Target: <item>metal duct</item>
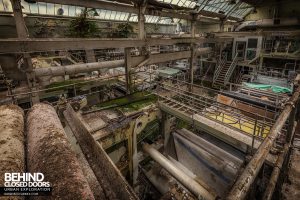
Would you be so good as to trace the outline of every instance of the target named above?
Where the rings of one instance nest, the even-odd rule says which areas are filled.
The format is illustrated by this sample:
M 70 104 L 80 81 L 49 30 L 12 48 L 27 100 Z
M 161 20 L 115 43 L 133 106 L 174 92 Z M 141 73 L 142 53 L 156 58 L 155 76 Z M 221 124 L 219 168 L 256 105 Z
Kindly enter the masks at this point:
M 265 19 L 254 21 L 246 21 L 239 25 L 235 30 L 235 31 L 239 31 L 245 28 L 263 27 L 270 27 L 279 26 L 277 27 L 286 26 L 291 26 L 300 25 L 300 20 L 297 18 L 281 18 L 277 19 Z
M 145 143 L 143 146 L 143 150 L 147 153 L 166 170 L 175 178 L 201 200 L 202 197 L 207 200 L 217 199 L 217 197 L 212 194 L 208 191 L 201 185 L 192 178 L 186 174 L 180 169 L 178 168 L 170 161 L 159 152 L 156 149 L 152 148 L 149 144 Z

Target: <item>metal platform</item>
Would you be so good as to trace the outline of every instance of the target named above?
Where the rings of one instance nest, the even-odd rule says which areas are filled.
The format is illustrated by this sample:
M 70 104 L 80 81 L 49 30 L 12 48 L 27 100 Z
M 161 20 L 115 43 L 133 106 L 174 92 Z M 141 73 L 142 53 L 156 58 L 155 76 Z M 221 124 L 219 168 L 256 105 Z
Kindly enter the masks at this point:
M 194 93 L 183 91 L 181 89 L 166 85 L 162 85 L 163 89 L 173 93 L 173 96 L 166 97 L 159 94 L 159 99 L 158 103 L 161 110 L 187 122 L 191 123 L 196 127 L 218 138 L 240 150 L 246 152 L 253 149 L 257 149 L 263 139 L 267 134 L 274 122 L 274 120 L 264 116 L 257 115 L 254 113 L 249 113 L 252 117 L 245 115 L 246 112 L 236 108 L 215 101 Z M 163 95 L 163 92 L 159 93 Z

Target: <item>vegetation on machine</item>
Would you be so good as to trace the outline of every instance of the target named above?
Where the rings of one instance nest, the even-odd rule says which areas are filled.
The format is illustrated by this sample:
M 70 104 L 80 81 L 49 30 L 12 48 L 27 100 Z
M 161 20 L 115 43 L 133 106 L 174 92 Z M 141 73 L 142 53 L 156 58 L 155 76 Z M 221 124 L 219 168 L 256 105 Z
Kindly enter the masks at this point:
M 130 95 L 107 101 L 96 105 L 97 108 L 104 108 L 102 109 L 118 107 L 120 109 L 125 112 L 133 111 L 138 110 L 146 106 L 151 104 L 156 101 L 157 97 L 155 95 L 145 92 L 137 92 Z
M 94 10 L 89 10 L 86 8 L 85 8 L 78 17 L 71 21 L 69 28 L 69 36 L 74 37 L 78 37 L 82 38 L 89 37 L 99 37 L 99 30 L 95 21 L 92 21 L 88 19 L 89 13 Z
M 128 23 L 121 23 L 119 24 L 118 24 L 117 28 L 113 31 L 112 36 L 112 37 L 121 38 L 127 38 L 131 36 L 134 32 L 133 30 L 133 26 Z

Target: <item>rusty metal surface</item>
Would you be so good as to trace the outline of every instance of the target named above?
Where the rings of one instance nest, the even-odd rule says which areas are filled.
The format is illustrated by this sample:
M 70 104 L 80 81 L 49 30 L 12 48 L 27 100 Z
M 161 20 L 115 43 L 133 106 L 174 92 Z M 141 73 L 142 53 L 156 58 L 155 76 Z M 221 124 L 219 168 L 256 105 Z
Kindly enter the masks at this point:
M 55 110 L 51 105 L 43 103 L 38 103 L 33 106 L 27 114 L 26 122 L 27 130 L 27 136 L 28 146 L 27 163 L 28 171 L 32 173 L 40 172 L 44 174 L 46 182 L 48 180 L 53 188 L 51 197 L 36 197 L 33 199 L 59 199 L 63 197 L 65 199 L 85 199 L 90 200 L 95 199 L 84 175 L 81 169 L 75 153 L 72 151 L 71 146 L 68 140 L 65 132 Z
M 278 178 L 280 174 L 282 166 L 285 160 L 285 158 L 288 152 L 289 148 L 289 144 L 286 144 L 283 151 L 278 158 L 275 165 L 271 175 L 271 177 L 269 181 L 268 185 L 263 196 L 263 200 L 271 200 L 277 183 Z
M 1 115 L 0 124 L 0 187 L 4 187 L 5 180 L 4 179 L 4 173 L 21 173 L 25 172 L 25 162 L 24 139 L 25 141 L 24 134 L 24 114 L 23 110 L 19 107 L 15 105 L 2 105 L 0 108 L 0 117 Z M 7 196 L 5 197 L 0 197 L 1 200 L 21 200 L 25 197 L 17 196 Z
M 85 155 L 88 162 L 95 174 L 101 186 L 104 190 L 106 198 L 109 199 L 132 200 L 137 200 L 138 198 L 133 190 L 122 176 L 119 170 L 115 166 L 101 146 L 94 139 L 82 122 L 78 117 L 70 105 L 68 104 L 65 112 L 64 113 L 66 120 L 74 134 L 82 150 Z
M 197 197 L 201 199 L 202 199 L 210 200 L 217 199 L 217 195 L 212 193 L 205 188 L 197 182 L 191 177 L 186 174 L 160 153 L 155 149 L 148 144 L 146 142 L 143 146 L 143 150 L 150 155 L 151 159 L 152 158 L 157 162 L 173 176 L 183 185 L 192 193 Z
M 235 183 L 227 198 L 229 200 L 245 199 L 248 193 L 251 186 L 258 174 L 264 162 L 279 133 L 287 120 L 293 108 L 295 103 L 298 99 L 300 94 L 300 87 L 298 87 L 289 101 L 284 108 L 282 112 L 271 129 L 269 135 L 265 139 L 251 160 L 246 167 L 244 171 Z
M 220 197 L 224 197 L 230 189 L 234 181 L 238 175 L 240 169 L 243 162 L 242 157 L 237 157 L 234 153 L 222 148 L 208 141 L 185 129 L 181 129 L 173 133 L 177 156 L 179 162 L 194 173 L 200 179 L 211 188 L 215 190 Z

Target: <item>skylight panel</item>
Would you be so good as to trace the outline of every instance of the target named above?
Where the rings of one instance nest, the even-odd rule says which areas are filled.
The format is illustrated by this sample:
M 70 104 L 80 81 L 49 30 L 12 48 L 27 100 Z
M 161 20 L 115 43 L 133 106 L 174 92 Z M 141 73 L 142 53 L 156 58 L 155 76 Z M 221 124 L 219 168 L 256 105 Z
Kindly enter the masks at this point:
M 111 13 L 110 20 L 115 20 L 116 18 L 116 13 L 117 15 L 116 11 L 112 11 Z
M 122 12 L 120 18 L 121 21 L 126 21 L 129 15 L 129 13 L 126 13 Z
M 110 10 L 106 10 L 105 18 L 103 19 L 110 19 L 111 11 Z
M 100 9 L 99 11 L 98 9 L 99 18 L 101 19 L 105 19 L 106 10 Z
M 121 12 L 116 12 L 115 19 L 116 20 L 120 20 Z

